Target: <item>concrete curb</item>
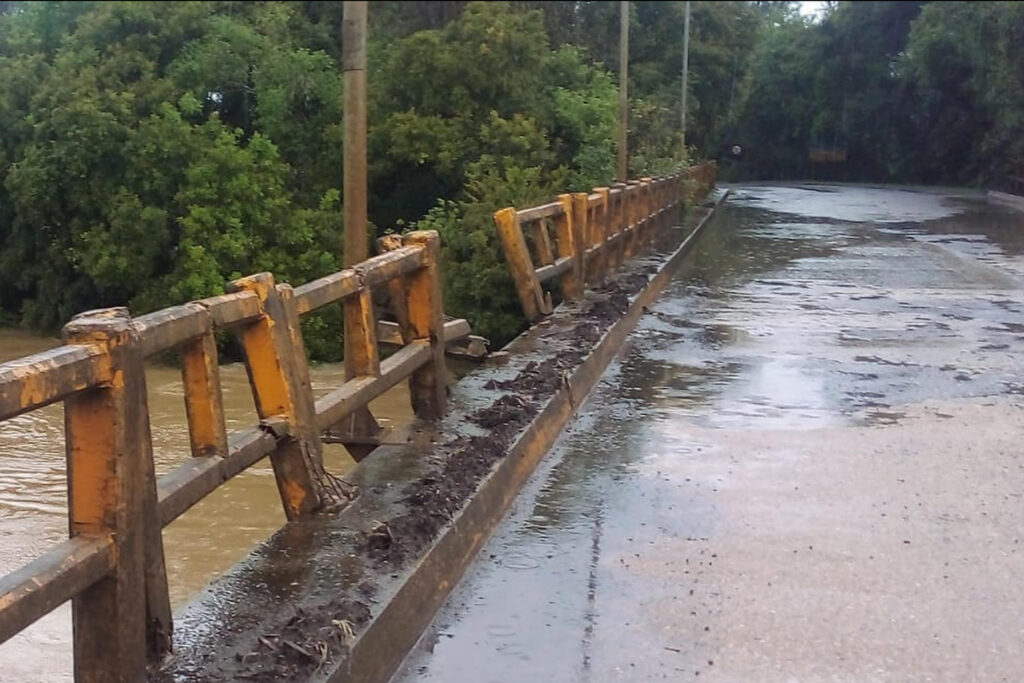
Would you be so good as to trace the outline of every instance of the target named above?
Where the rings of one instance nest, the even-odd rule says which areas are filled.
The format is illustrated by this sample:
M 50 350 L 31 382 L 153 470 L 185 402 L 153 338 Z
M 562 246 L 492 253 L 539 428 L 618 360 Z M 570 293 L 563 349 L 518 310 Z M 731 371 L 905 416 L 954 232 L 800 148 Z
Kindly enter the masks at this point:
M 661 292 L 729 192 L 725 190 L 717 199 L 713 207 L 632 301 L 625 315 L 608 330 L 561 390 L 556 393 L 512 445 L 508 453 L 482 482 L 475 494 L 418 562 L 402 587 L 377 618 L 371 621 L 353 644 L 347 667 L 335 671 L 326 681 L 387 681 L 395 672 L 408 652 L 412 649 L 470 563 L 498 524 L 526 481 L 560 434 L 562 429 L 599 379 L 647 307 Z

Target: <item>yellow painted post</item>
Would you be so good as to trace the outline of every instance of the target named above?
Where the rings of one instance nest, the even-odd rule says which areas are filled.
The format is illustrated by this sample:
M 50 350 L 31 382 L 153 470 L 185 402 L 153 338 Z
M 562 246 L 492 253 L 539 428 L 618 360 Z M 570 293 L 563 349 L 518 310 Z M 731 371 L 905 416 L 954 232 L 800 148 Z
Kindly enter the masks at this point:
M 654 219 L 653 212 L 652 189 L 652 178 L 648 177 L 641 178 L 640 201 L 640 206 L 642 229 L 639 234 L 639 243 L 645 247 L 650 243 L 653 237 Z
M 347 350 L 350 356 L 346 364 L 348 378 L 359 376 L 380 376 L 380 363 L 376 332 L 377 325 L 373 307 L 372 294 L 369 287 L 364 287 L 359 293 L 344 300 L 345 330 L 350 339 Z
M 626 251 L 627 230 L 628 224 L 627 201 L 626 193 L 628 186 L 624 183 L 617 183 L 612 186 L 617 190 L 613 220 L 615 227 L 615 234 L 617 238 L 615 247 L 612 251 L 612 260 L 613 266 L 616 270 L 623 264 Z
M 589 206 L 588 193 L 573 193 L 571 197 L 571 208 L 573 241 L 575 246 L 575 258 L 578 277 L 580 294 L 582 294 L 587 282 L 592 279 L 591 274 L 593 266 L 587 264 L 586 255 L 588 247 L 592 242 L 591 232 L 593 228 Z
M 445 357 L 443 304 L 440 274 L 440 239 L 437 231 L 415 231 L 404 236 L 404 244 L 409 245 L 421 245 L 425 251 L 425 266 L 406 277 L 406 284 L 409 309 L 410 337 L 403 341 L 407 343 L 417 340 L 430 340 L 432 361 L 410 375 L 410 392 L 413 409 L 417 416 L 426 419 L 438 419 L 444 415 L 447 399 L 447 374 Z
M 68 507 L 70 536 L 108 536 L 112 539 L 114 564 L 111 573 L 76 596 L 72 601 L 75 681 L 127 682 L 143 680 L 146 666 L 146 614 L 144 497 L 151 493 L 146 485 L 143 444 L 146 403 L 143 361 L 126 308 L 86 312 L 72 319 L 64 328 L 64 340 L 71 345 L 96 345 L 106 349 L 111 379 L 102 386 L 73 395 L 64 401 L 68 476 Z
M 388 279 L 386 286 L 391 304 L 392 310 L 400 329 L 404 335 L 408 329 L 409 323 L 404 278 L 397 277 Z M 377 243 L 378 253 L 382 254 L 402 247 L 402 240 L 391 235 L 378 238 Z
M 228 452 L 227 437 L 219 372 L 219 361 L 209 313 L 206 314 L 208 332 L 185 345 L 181 350 L 182 364 L 181 369 L 185 394 L 186 411 L 190 437 L 191 452 L 194 457 L 217 456 L 226 457 Z
M 595 246 L 598 248 L 594 260 L 594 270 L 597 284 L 603 284 L 606 278 L 609 261 L 609 253 L 608 240 L 611 230 L 612 220 L 610 200 L 610 191 L 608 187 L 595 188 L 595 192 L 600 195 L 601 199 L 595 233 Z
M 278 488 L 284 510 L 288 520 L 315 510 L 321 505 L 319 488 L 307 457 L 318 459 L 322 457 L 322 446 L 318 433 L 309 431 L 315 422 L 300 414 L 299 393 L 303 388 L 296 375 L 295 365 L 297 352 L 293 342 L 284 305 L 270 273 L 260 273 L 229 283 L 229 291 L 251 291 L 257 295 L 261 313 L 258 320 L 243 327 L 239 333 L 243 348 L 246 366 L 259 418 L 284 417 L 289 423 L 291 433 L 283 438 L 271 457 Z M 305 366 L 304 355 L 300 362 Z
M 624 222 L 627 228 L 627 233 L 625 241 L 623 256 L 624 260 L 632 258 L 636 251 L 637 243 L 638 221 L 638 187 L 635 181 L 629 181 L 624 189 L 625 203 L 625 220 Z
M 514 208 L 509 207 L 498 211 L 493 215 L 498 234 L 516 289 L 525 316 L 531 324 L 540 318 L 544 309 L 544 296 L 536 276 L 536 271 L 526 243 Z
M 558 257 L 571 259 L 572 267 L 562 275 L 561 282 L 562 295 L 565 300 L 574 300 L 582 297 L 584 288 L 583 279 L 582 256 L 582 238 L 578 239 L 579 235 L 578 227 L 585 221 L 585 210 L 583 220 L 574 213 L 573 197 L 569 194 L 562 194 L 557 198 L 562 208 L 562 213 L 555 218 L 556 233 L 557 237 L 556 242 Z

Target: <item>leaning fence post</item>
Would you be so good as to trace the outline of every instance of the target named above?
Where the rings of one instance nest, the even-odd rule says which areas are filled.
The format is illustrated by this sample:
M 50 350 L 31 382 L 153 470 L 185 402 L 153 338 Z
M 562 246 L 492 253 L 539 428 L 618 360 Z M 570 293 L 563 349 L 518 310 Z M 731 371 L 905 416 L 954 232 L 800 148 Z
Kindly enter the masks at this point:
M 424 248 L 425 262 L 423 267 L 407 276 L 406 287 L 409 310 L 409 338 L 405 342 L 429 340 L 431 351 L 431 361 L 410 375 L 410 391 L 413 408 L 417 416 L 426 419 L 438 419 L 444 415 L 447 399 L 447 374 L 445 357 L 443 300 L 440 273 L 440 239 L 437 231 L 414 231 L 403 236 L 404 245 L 419 245 Z
M 263 420 L 274 417 L 284 417 L 288 422 L 290 433 L 282 438 L 270 457 L 286 517 L 291 519 L 320 508 L 322 494 L 313 473 L 322 456 L 322 444 L 308 409 L 312 402 L 312 395 L 304 397 L 299 394 L 307 390 L 299 379 L 295 363 L 305 364 L 304 350 L 295 346 L 284 303 L 271 273 L 260 273 L 229 283 L 229 291 L 251 291 L 257 295 L 261 314 L 257 320 L 243 327 L 238 334 L 243 346 L 245 362 L 259 417 Z
M 563 194 L 558 196 L 558 201 L 561 205 L 562 214 L 556 217 L 557 249 L 558 257 L 571 259 L 572 267 L 561 277 L 561 286 L 563 297 L 567 300 L 573 300 L 582 297 L 584 288 L 583 281 L 582 253 L 583 243 L 580 233 L 579 227 L 585 223 L 585 208 L 582 217 L 575 213 L 572 194 Z
M 515 286 L 525 316 L 531 324 L 542 316 L 544 298 L 529 251 L 514 208 L 509 207 L 498 211 L 493 214 L 498 234 Z
M 69 345 L 98 345 L 106 350 L 110 371 L 110 381 L 100 386 L 71 396 L 65 400 L 66 449 L 68 472 L 68 512 L 71 537 L 109 535 L 113 543 L 113 565 L 110 574 L 72 598 L 75 681 L 141 681 L 145 675 L 146 659 L 145 527 L 144 496 L 156 493 L 146 485 L 143 443 L 146 399 L 142 359 L 137 335 L 124 308 L 93 311 L 76 316 L 63 328 L 64 339 Z

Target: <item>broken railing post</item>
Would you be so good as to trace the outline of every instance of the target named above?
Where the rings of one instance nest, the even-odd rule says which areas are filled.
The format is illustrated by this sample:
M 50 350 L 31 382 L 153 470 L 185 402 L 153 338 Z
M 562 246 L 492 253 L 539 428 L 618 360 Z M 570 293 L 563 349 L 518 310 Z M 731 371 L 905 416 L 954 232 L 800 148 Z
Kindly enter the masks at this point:
M 156 494 L 146 483 L 145 448 L 146 397 L 142 359 L 126 308 L 93 311 L 76 316 L 64 328 L 64 340 L 71 345 L 98 345 L 105 350 L 111 378 L 100 386 L 75 394 L 65 400 L 66 445 L 68 472 L 69 524 L 71 536 L 109 536 L 113 543 L 113 564 L 110 573 L 72 598 L 75 681 L 130 682 L 144 679 L 146 663 L 145 507 L 144 496 Z
M 295 348 L 284 304 L 270 273 L 260 273 L 230 283 L 229 291 L 251 291 L 258 295 L 260 318 L 242 327 L 239 334 L 244 353 L 245 363 L 260 420 L 283 416 L 289 423 L 289 432 L 270 456 L 286 517 L 291 519 L 320 508 L 321 494 L 314 476 L 314 467 L 322 457 L 322 444 L 316 429 L 315 418 L 301 408 L 313 405 L 311 396 L 305 402 L 298 395 L 305 389 L 297 375 L 295 363 L 306 363 L 303 350 Z M 304 357 L 296 358 L 300 350 Z
M 409 327 L 405 343 L 416 341 L 429 341 L 431 352 L 431 361 L 414 372 L 410 377 L 409 383 L 412 406 L 417 416 L 426 419 L 438 419 L 444 415 L 447 399 L 447 374 L 445 356 L 443 303 L 440 273 L 440 239 L 437 231 L 415 231 L 403 236 L 404 245 L 421 245 L 424 249 L 424 266 L 408 275 L 406 281 L 406 299 L 408 303 Z
M 498 211 L 493 214 L 499 237 L 525 317 L 531 323 L 537 321 L 542 315 L 544 297 L 537 278 L 534 264 L 531 257 L 514 208 L 509 207 Z

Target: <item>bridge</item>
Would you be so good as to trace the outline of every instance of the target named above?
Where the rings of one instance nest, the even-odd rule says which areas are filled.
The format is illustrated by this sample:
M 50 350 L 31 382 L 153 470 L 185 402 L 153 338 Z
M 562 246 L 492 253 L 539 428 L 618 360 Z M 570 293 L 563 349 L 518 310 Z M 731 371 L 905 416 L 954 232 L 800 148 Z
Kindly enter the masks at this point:
M 549 681 L 717 677 L 721 680 L 1013 678 L 1021 663 L 1018 519 L 1020 470 L 1012 444 L 1019 417 L 1016 343 L 1020 330 L 1017 214 L 977 197 L 865 188 L 752 186 L 711 194 L 715 168 L 707 164 L 670 177 L 646 179 L 495 213 L 495 223 L 529 330 L 448 387 L 445 349 L 468 338 L 468 324 L 443 319 L 436 234 L 415 233 L 363 264 L 293 289 L 264 273 L 232 283 L 229 294 L 136 318 L 121 309 L 87 313 L 69 322 L 61 348 L 0 366 L 0 413 L 5 419 L 63 400 L 66 413 L 70 540 L 0 580 L 0 641 L 8 639 L 67 600 L 73 601 L 75 673 L 77 680 L 389 680 L 507 680 L 532 675 Z M 288 523 L 172 617 L 160 530 L 236 474 L 269 456 Z M 407 444 L 381 445 L 342 480 L 323 467 L 322 434 L 389 388 L 407 379 L 417 419 Z M 146 357 L 179 351 L 193 458 L 160 478 L 154 474 L 143 372 Z M 312 393 L 298 320 L 313 309 L 341 304 L 350 328 L 351 377 L 319 399 Z M 214 334 L 237 333 L 244 352 L 260 424 L 228 434 L 221 404 Z M 390 291 L 395 320 L 380 321 L 371 293 Z M 516 498 L 541 462 L 542 473 Z

